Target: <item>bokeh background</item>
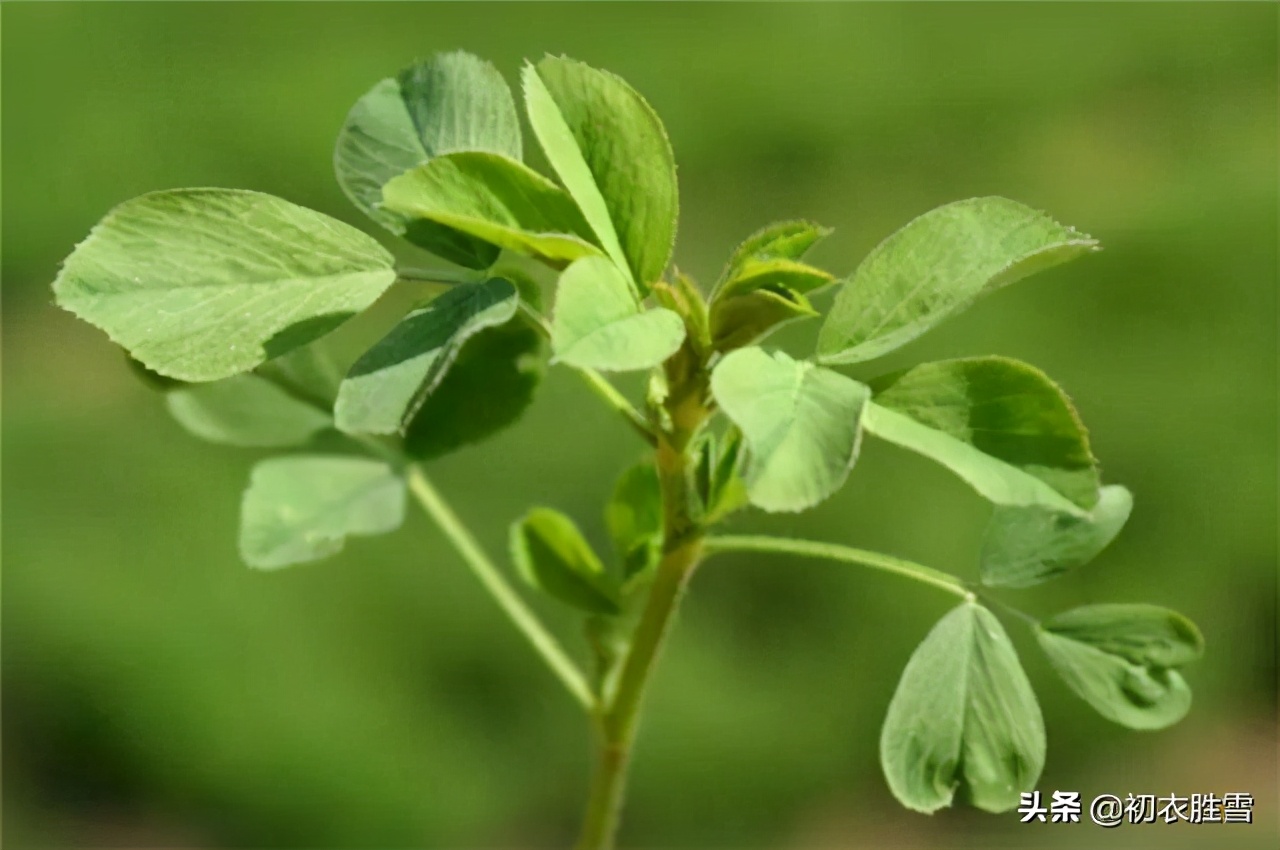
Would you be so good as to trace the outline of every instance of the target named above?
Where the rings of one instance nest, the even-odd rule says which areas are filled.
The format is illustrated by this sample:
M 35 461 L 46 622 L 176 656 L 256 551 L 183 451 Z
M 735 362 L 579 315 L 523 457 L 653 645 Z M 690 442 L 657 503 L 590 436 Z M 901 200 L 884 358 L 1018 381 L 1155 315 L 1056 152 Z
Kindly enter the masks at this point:
M 1128 484 L 1138 498 L 1130 527 L 1103 557 L 1070 577 L 1006 598 L 1041 614 L 1093 601 L 1151 601 L 1180 609 L 1202 625 L 1209 653 L 1188 675 L 1197 699 L 1187 720 L 1164 733 L 1132 733 L 1098 718 L 1051 675 L 1020 627 L 1009 624 L 1044 706 L 1051 747 L 1041 788 L 1119 793 L 1251 792 L 1258 799 L 1254 826 L 1033 826 L 961 809 L 927 817 L 904 812 L 887 792 L 876 761 L 878 727 L 908 654 L 950 602 L 926 587 L 851 568 L 772 557 L 723 557 L 698 575 L 653 689 L 639 744 L 623 843 L 630 848 L 1276 847 L 1277 291 L 1277 7 L 1273 4 L 567 4 L 3 4 L 3 840 L 6 847 L 559 847 L 570 841 L 584 790 L 590 753 L 581 718 L 429 523 L 414 514 L 396 536 L 352 542 L 337 559 L 274 574 L 251 573 L 236 559 L 237 504 L 254 454 L 200 443 L 182 433 L 100 333 L 52 307 L 49 286 L 60 261 L 110 206 L 151 189 L 221 185 L 266 190 L 377 232 L 344 200 L 331 176 L 331 144 L 350 104 L 374 82 L 433 50 L 463 48 L 492 59 L 515 81 L 521 59 L 559 51 L 620 73 L 664 116 L 681 168 L 679 266 L 708 281 L 738 239 L 768 221 L 804 215 L 837 228 L 815 258 L 844 274 L 880 239 L 922 211 L 954 199 L 996 192 L 1035 205 L 1100 238 L 1107 250 L 1008 289 L 878 366 L 997 351 L 1041 365 L 1075 397 L 1110 480 Z M 603 549 L 600 503 L 639 447 L 571 375 L 555 370 L 518 427 L 433 465 L 432 473 L 493 554 L 504 554 L 505 526 L 534 501 L 570 511 Z M 971 576 L 987 507 L 942 469 L 871 441 L 840 495 L 803 517 L 741 516 L 734 528 L 838 539 Z M 375 317 L 340 330 L 335 351 L 373 340 L 388 319 Z M 778 341 L 807 352 L 817 328 L 809 324 Z M 573 618 L 538 603 L 576 648 Z

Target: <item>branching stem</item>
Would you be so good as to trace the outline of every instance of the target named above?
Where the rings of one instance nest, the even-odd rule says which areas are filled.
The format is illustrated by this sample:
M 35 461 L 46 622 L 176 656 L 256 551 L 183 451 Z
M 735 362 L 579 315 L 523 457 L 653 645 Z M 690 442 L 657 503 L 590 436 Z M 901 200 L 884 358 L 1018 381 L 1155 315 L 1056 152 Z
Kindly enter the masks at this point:
M 863 566 L 903 576 L 938 588 L 965 599 L 973 599 L 975 595 L 962 580 L 942 571 L 884 554 L 831 543 L 764 536 L 731 536 L 711 536 L 704 541 L 707 554 L 730 551 L 770 552 L 831 560 Z
M 589 712 L 596 711 L 596 699 L 585 675 L 506 580 L 498 569 L 483 551 L 476 540 L 429 480 L 417 464 L 408 466 L 407 479 L 410 490 L 426 512 L 436 523 L 476 576 L 514 624 L 579 703 Z

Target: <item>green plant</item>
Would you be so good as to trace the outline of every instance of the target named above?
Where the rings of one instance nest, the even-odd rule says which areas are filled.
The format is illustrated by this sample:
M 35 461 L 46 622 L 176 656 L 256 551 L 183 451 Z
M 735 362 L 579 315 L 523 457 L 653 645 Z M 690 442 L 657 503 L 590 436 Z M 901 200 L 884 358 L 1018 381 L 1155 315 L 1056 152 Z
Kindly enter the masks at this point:
M 218 443 L 299 450 L 258 462 L 244 496 L 239 546 L 248 564 L 266 570 L 322 558 L 341 550 L 346 537 L 395 530 L 411 493 L 586 713 L 598 741 L 598 760 L 579 847 L 612 846 L 644 692 L 680 599 L 697 565 L 716 552 L 751 551 L 828 559 L 891 572 L 954 595 L 961 601 L 916 648 L 893 698 L 880 740 L 889 788 L 906 807 L 929 813 L 960 798 L 986 811 L 1008 811 L 1039 778 L 1046 746 L 1038 703 L 990 603 L 1029 623 L 1037 641 L 1068 686 L 1107 718 L 1138 730 L 1166 727 L 1187 713 L 1191 694 L 1178 669 L 1203 651 L 1196 627 L 1176 613 L 1148 605 L 1091 605 L 1039 621 L 989 597 L 988 589 L 1029 587 L 1090 561 L 1119 533 L 1132 507 L 1127 489 L 1103 484 L 1084 429 L 1065 394 L 1039 370 L 1005 357 L 980 357 L 928 363 L 861 383 L 830 367 L 866 362 L 899 348 L 997 288 L 1097 248 L 1095 240 L 1018 203 L 997 197 L 960 201 L 924 214 L 882 242 L 846 281 L 804 261 L 805 253 L 830 231 L 806 220 L 771 224 L 742 242 L 709 292 L 670 267 L 678 200 L 674 160 L 664 129 L 650 106 L 619 77 L 552 56 L 522 72 L 528 118 L 560 184 L 522 165 L 521 127 L 512 94 L 494 67 L 466 53 L 436 56 L 376 85 L 354 106 L 336 144 L 336 177 L 353 202 L 383 227 L 453 264 L 433 271 L 400 267 L 373 238 L 330 218 L 256 191 L 190 189 L 147 194 L 112 209 L 67 260 L 53 287 L 59 304 L 100 328 L 127 350 L 136 369 L 160 388 L 175 419 L 196 435 Z M 583 615 L 590 674 L 552 637 L 434 487 L 422 464 L 513 424 L 528 404 L 549 362 L 575 370 L 649 447 L 649 455 L 622 474 L 604 511 L 616 555 L 607 566 L 564 514 L 535 507 L 510 529 L 511 561 L 525 582 Z M 889 556 L 832 543 L 711 532 L 739 510 L 798 511 L 814 507 L 843 485 L 866 431 L 946 465 L 995 506 L 979 554 L 979 583 Z M 375 301 L 397 281 L 449 287 L 408 314 L 342 375 L 316 341 Z M 839 285 L 812 358 L 800 361 L 757 344 L 780 325 L 818 315 L 809 295 Z M 647 399 L 638 408 L 600 373 L 648 371 Z M 540 301 L 547 268 L 558 274 L 549 320 Z

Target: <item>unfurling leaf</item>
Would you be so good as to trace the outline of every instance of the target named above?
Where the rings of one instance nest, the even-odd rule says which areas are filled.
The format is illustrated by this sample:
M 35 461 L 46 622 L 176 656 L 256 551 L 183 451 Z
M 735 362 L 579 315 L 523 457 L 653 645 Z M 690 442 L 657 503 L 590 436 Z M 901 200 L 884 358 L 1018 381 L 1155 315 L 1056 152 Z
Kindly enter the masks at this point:
M 1099 478 L 1084 428 L 1066 396 L 1039 370 L 1006 357 L 984 357 L 927 363 L 873 382 L 876 397 L 866 416 L 866 427 L 872 434 L 933 459 L 952 470 L 986 498 L 999 505 L 1041 506 L 1082 518 L 1098 499 Z
M 758 348 L 745 348 L 726 355 L 712 372 L 711 386 L 716 402 L 743 433 L 748 451 L 745 479 L 751 503 L 769 511 L 799 511 L 812 506 L 831 495 L 845 480 L 855 460 L 860 440 L 862 415 L 871 391 L 866 386 L 833 371 L 805 362 L 798 362 L 781 352 L 771 355 Z
M 1020 793 L 1033 788 L 1043 768 L 1046 744 L 1042 716 L 1036 699 L 1005 630 L 990 612 L 973 602 L 966 602 L 951 611 L 934 627 L 911 656 L 889 706 L 880 741 L 881 762 L 893 795 L 906 807 L 929 814 L 952 803 L 957 792 L 968 803 L 986 811 L 1001 812 L 1018 806 Z
M 558 286 L 552 323 L 551 344 L 556 359 L 575 367 L 617 371 L 648 369 L 661 363 L 677 351 L 685 337 L 685 324 L 675 312 L 661 307 L 644 311 L 617 265 L 602 257 L 588 257 L 576 262 L 562 273 Z
M 1117 536 L 1129 517 L 1133 503 L 1132 494 L 1119 484 L 1100 488 L 1098 503 L 1084 516 L 1058 511 L 1046 506 L 996 506 L 985 532 L 980 557 L 981 581 L 988 586 L 1029 587 L 1093 560 Z
M 745 484 L 738 472 L 742 451 L 742 432 L 735 426 L 731 426 L 719 440 L 711 431 L 705 432 L 693 446 L 691 452 L 693 457 L 692 470 L 694 481 L 693 491 L 696 495 L 698 516 L 704 524 L 712 524 L 750 503 Z
M 391 332 L 355 362 L 340 386 L 335 411 L 337 426 L 345 432 L 390 434 L 403 430 L 435 388 L 440 384 L 465 342 L 481 330 L 505 323 L 516 313 L 519 300 L 516 289 L 506 280 L 493 278 L 480 284 L 459 285 L 447 291 L 425 307 L 414 311 L 393 328 Z
M 819 315 L 804 295 L 784 286 L 758 288 L 742 295 L 714 301 L 710 310 L 710 331 L 712 348 L 724 352 L 744 347 L 760 340 L 773 331 L 794 321 Z
M 448 260 L 473 268 L 486 268 L 496 260 L 500 249 L 486 242 L 424 219 L 413 223 L 381 206 L 383 186 L 390 180 L 436 156 L 463 151 L 486 151 L 520 161 L 522 148 L 519 119 L 510 90 L 493 64 L 460 51 L 438 54 L 378 83 L 354 105 L 338 137 L 333 160 L 338 183 L 356 206 L 391 231 Z
M 370 305 L 394 282 L 393 258 L 371 237 L 335 219 L 259 192 L 217 189 L 184 189 L 152 193 L 127 201 L 109 212 L 67 259 L 53 286 L 58 304 L 101 329 L 145 366 L 165 376 L 188 381 L 212 381 L 248 371 L 268 360 L 311 342 Z
M 249 447 L 283 447 L 301 444 L 319 431 L 332 427 L 332 419 L 328 413 L 313 404 L 294 396 L 266 378 L 255 374 L 244 374 L 209 383 L 184 385 L 167 393 L 166 404 L 172 416 L 190 433 L 215 443 Z
M 512 558 L 519 572 L 528 583 L 564 603 L 589 613 L 615 615 L 620 612 L 616 582 L 606 573 L 602 564 L 571 519 L 559 512 L 548 508 L 535 508 L 512 526 L 510 543 Z
M 255 466 L 242 503 L 240 542 L 241 555 L 248 565 L 266 570 L 323 558 L 341 551 L 347 535 L 376 535 L 397 529 L 403 520 L 406 489 L 402 478 L 385 462 L 355 457 L 315 455 L 293 455 L 265 460 Z
M 1145 604 L 1104 604 L 1077 608 L 1051 618 L 1036 629 L 1037 640 L 1066 684 L 1103 716 L 1121 725 L 1140 730 L 1165 728 L 1181 719 L 1190 707 L 1192 693 L 1177 668 L 1197 659 L 1203 654 L 1203 639 L 1195 625 L 1177 612 Z
M 818 315 L 807 299 L 807 294 L 830 283 L 832 278 L 829 273 L 798 261 L 807 250 L 831 231 L 809 222 L 791 221 L 772 225 L 752 235 L 736 249 L 714 290 L 709 313 L 710 334 L 713 347 L 722 352 L 752 344 L 783 325 L 793 321 Z
M 874 359 L 908 343 L 945 320 L 967 308 L 982 295 L 1097 248 L 1097 241 L 1019 203 L 1001 197 L 984 197 L 948 204 L 922 215 L 883 241 L 871 252 L 839 292 L 818 337 L 819 361 L 830 363 L 853 363 Z
M 660 558 L 663 532 L 663 514 L 661 490 L 657 471 L 652 462 L 643 461 L 626 469 L 618 479 L 605 509 L 605 522 L 622 565 L 625 579 L 644 573 L 656 565 Z
M 717 284 L 716 290 L 732 279 L 740 276 L 744 266 L 751 261 L 764 261 L 776 259 L 798 261 L 816 243 L 831 233 L 831 229 L 805 220 L 792 220 L 771 224 L 752 234 L 737 247 L 728 262 Z
M 428 396 L 410 423 L 405 435 L 405 448 L 413 456 L 422 459 L 435 458 L 490 437 L 517 421 L 530 404 L 546 370 L 547 348 L 542 335 L 517 316 L 499 326 L 482 330 L 465 343 L 443 379 Z
M 678 203 L 674 156 L 661 121 L 641 96 L 619 77 L 566 58 L 549 56 L 523 70 L 524 97 L 532 128 L 554 170 L 578 204 L 606 253 L 621 267 L 643 295 L 661 277 L 670 258 L 675 238 Z
M 559 268 L 580 257 L 601 253 L 593 235 L 573 200 L 556 185 L 519 162 L 491 153 L 465 152 L 439 156 L 389 181 L 383 188 L 383 207 L 412 221 L 424 220 L 445 226 L 509 250 L 537 258 Z

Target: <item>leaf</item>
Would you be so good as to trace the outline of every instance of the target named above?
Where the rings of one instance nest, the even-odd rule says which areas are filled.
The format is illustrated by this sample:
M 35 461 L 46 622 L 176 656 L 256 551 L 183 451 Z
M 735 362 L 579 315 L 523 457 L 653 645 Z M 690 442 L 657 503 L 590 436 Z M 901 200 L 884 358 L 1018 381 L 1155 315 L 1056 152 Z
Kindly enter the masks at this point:
M 375 535 L 398 529 L 404 517 L 405 488 L 403 480 L 384 462 L 354 457 L 314 455 L 293 455 L 264 460 L 255 466 L 242 503 L 240 549 L 243 559 L 251 566 L 267 570 L 321 559 L 341 551 L 347 535 Z
M 661 307 L 643 311 L 621 272 L 611 261 L 601 257 L 589 257 L 576 262 L 562 273 L 558 286 L 551 332 L 551 344 L 556 359 L 575 367 L 617 371 L 648 369 L 661 363 L 677 351 L 685 337 L 685 324 L 675 312 Z
M 383 339 L 357 360 L 340 386 L 335 411 L 337 426 L 345 432 L 390 434 L 403 430 L 434 389 L 441 383 L 465 340 L 484 329 L 504 323 L 515 314 L 519 299 L 514 286 L 504 279 L 492 278 L 483 283 L 459 285 L 447 291 L 425 307 L 411 312 Z
M 99 328 L 145 366 L 165 376 L 190 381 L 211 381 L 248 371 L 267 360 L 315 340 L 370 304 L 395 281 L 392 257 L 372 238 L 334 219 L 265 194 L 241 190 L 183 189 L 147 194 L 121 204 L 106 215 L 65 262 L 53 286 L 59 305 Z
M 845 481 L 857 455 L 860 439 L 860 423 L 870 392 L 865 385 L 814 364 L 796 361 L 780 351 L 770 355 L 758 348 L 745 348 L 726 355 L 712 372 L 711 389 L 718 404 L 742 432 L 749 450 L 745 476 L 750 502 L 768 511 L 799 511 L 814 505 L 831 495 Z
M 751 261 L 775 259 L 798 261 L 816 243 L 831 233 L 831 229 L 803 220 L 792 220 L 771 224 L 752 234 L 737 247 L 728 262 L 717 284 L 716 290 L 727 281 L 738 276 L 744 265 Z
M 663 511 L 661 490 L 657 471 L 652 462 L 643 461 L 626 469 L 616 482 L 610 499 L 605 508 L 605 521 L 623 568 L 624 579 L 644 573 L 655 566 L 660 558 L 663 532 Z
M 282 356 L 269 361 L 258 368 L 257 373 L 302 399 L 309 401 L 327 410 L 333 408 L 342 376 L 328 352 L 321 349 L 321 345 L 313 344 L 292 351 Z
M 833 278 L 828 272 L 806 264 L 788 259 L 774 258 L 763 259 L 749 258 L 741 263 L 734 274 L 719 289 L 716 295 L 716 301 L 722 301 L 763 289 L 784 289 L 802 294 L 806 294 L 829 284 Z
M 758 341 L 773 331 L 794 321 L 819 315 L 804 295 L 789 289 L 782 287 L 758 289 L 741 296 L 715 300 L 711 306 L 710 321 L 711 342 L 715 350 L 723 352 L 744 347 Z
M 890 704 L 880 740 L 881 762 L 894 797 L 911 809 L 929 814 L 952 803 L 957 792 L 972 805 L 990 812 L 1003 812 L 1018 806 L 1020 793 L 1034 788 L 1045 760 L 1045 734 L 1040 708 L 1007 634 L 991 612 L 971 601 L 954 608 L 934 627 L 911 656 Z
M 408 426 L 405 437 L 405 449 L 419 459 L 432 459 L 485 439 L 514 424 L 529 406 L 546 370 L 547 352 L 542 335 L 517 317 L 502 325 L 484 330 L 467 340 L 443 379 L 428 396 Z
M 1098 248 L 1095 240 L 1019 203 L 1000 197 L 983 197 L 947 204 L 917 218 L 876 246 L 839 292 L 818 337 L 818 352 L 821 363 L 852 363 L 875 359 L 911 341 L 945 320 L 969 307 L 979 296 Z
M 511 554 L 518 570 L 528 583 L 564 603 L 589 613 L 615 615 L 620 612 L 616 585 L 606 573 L 599 559 L 580 533 L 573 521 L 560 512 L 547 508 L 535 508 L 511 527 Z
M 819 315 L 805 296 L 831 282 L 832 276 L 824 271 L 800 262 L 800 258 L 814 243 L 828 234 L 829 230 L 805 221 L 780 222 L 754 234 L 736 249 L 713 293 L 709 323 L 713 348 L 722 352 L 752 344 L 783 325 L 795 320 Z
M 1086 516 L 1079 516 L 1040 506 L 996 506 L 985 533 L 980 558 L 981 581 L 986 585 L 1019 588 L 1033 586 L 1092 560 L 1117 536 L 1127 521 L 1133 505 L 1132 495 L 1123 486 L 1112 485 L 1101 488 L 1098 502 Z
M 589 227 L 571 198 L 563 190 L 519 162 L 495 154 L 475 152 L 463 152 L 439 156 L 389 181 L 383 188 L 383 207 L 413 220 L 424 220 L 445 226 L 493 244 L 561 267 L 580 257 L 599 254 Z
M 1003 357 L 981 357 L 924 364 L 874 381 L 875 400 L 866 417 L 866 428 L 873 434 L 935 460 L 953 471 L 989 500 L 999 505 L 1044 506 L 1081 518 L 1098 500 L 1099 477 L 1083 426 L 1063 392 L 1038 369 Z
M 534 131 L 555 172 L 577 202 L 608 255 L 620 266 L 644 294 L 662 275 L 671 256 L 676 230 L 678 199 L 674 157 L 661 120 L 641 96 L 617 76 L 565 58 L 548 56 L 535 65 L 526 65 L 522 77 L 527 111 Z
M 332 426 L 332 419 L 327 413 L 313 405 L 292 395 L 265 378 L 254 374 L 243 374 L 210 383 L 186 385 L 166 393 L 166 404 L 172 416 L 190 433 L 215 443 L 249 447 L 281 447 L 301 444 L 318 432 Z
M 719 453 L 714 467 L 710 472 L 709 489 L 706 501 L 706 522 L 715 522 L 747 505 L 749 501 L 745 484 L 738 472 L 742 451 L 742 434 L 739 428 L 731 427 L 719 442 Z
M 519 119 L 510 90 L 493 64 L 462 51 L 437 54 L 379 82 L 355 104 L 339 134 L 333 159 L 337 181 L 354 204 L 385 228 L 446 259 L 473 268 L 487 268 L 497 259 L 499 248 L 432 222 L 420 221 L 412 225 L 402 216 L 381 208 L 383 186 L 392 179 L 435 156 L 462 151 L 486 151 L 519 160 L 523 157 Z
M 1195 625 L 1177 612 L 1151 605 L 1133 604 L 1105 604 L 1081 607 L 1053 617 L 1036 629 L 1036 637 L 1057 672 L 1070 688 L 1106 718 L 1127 727 L 1144 730 L 1165 728 L 1181 719 L 1189 710 L 1192 692 L 1176 668 L 1202 657 L 1204 641 Z

